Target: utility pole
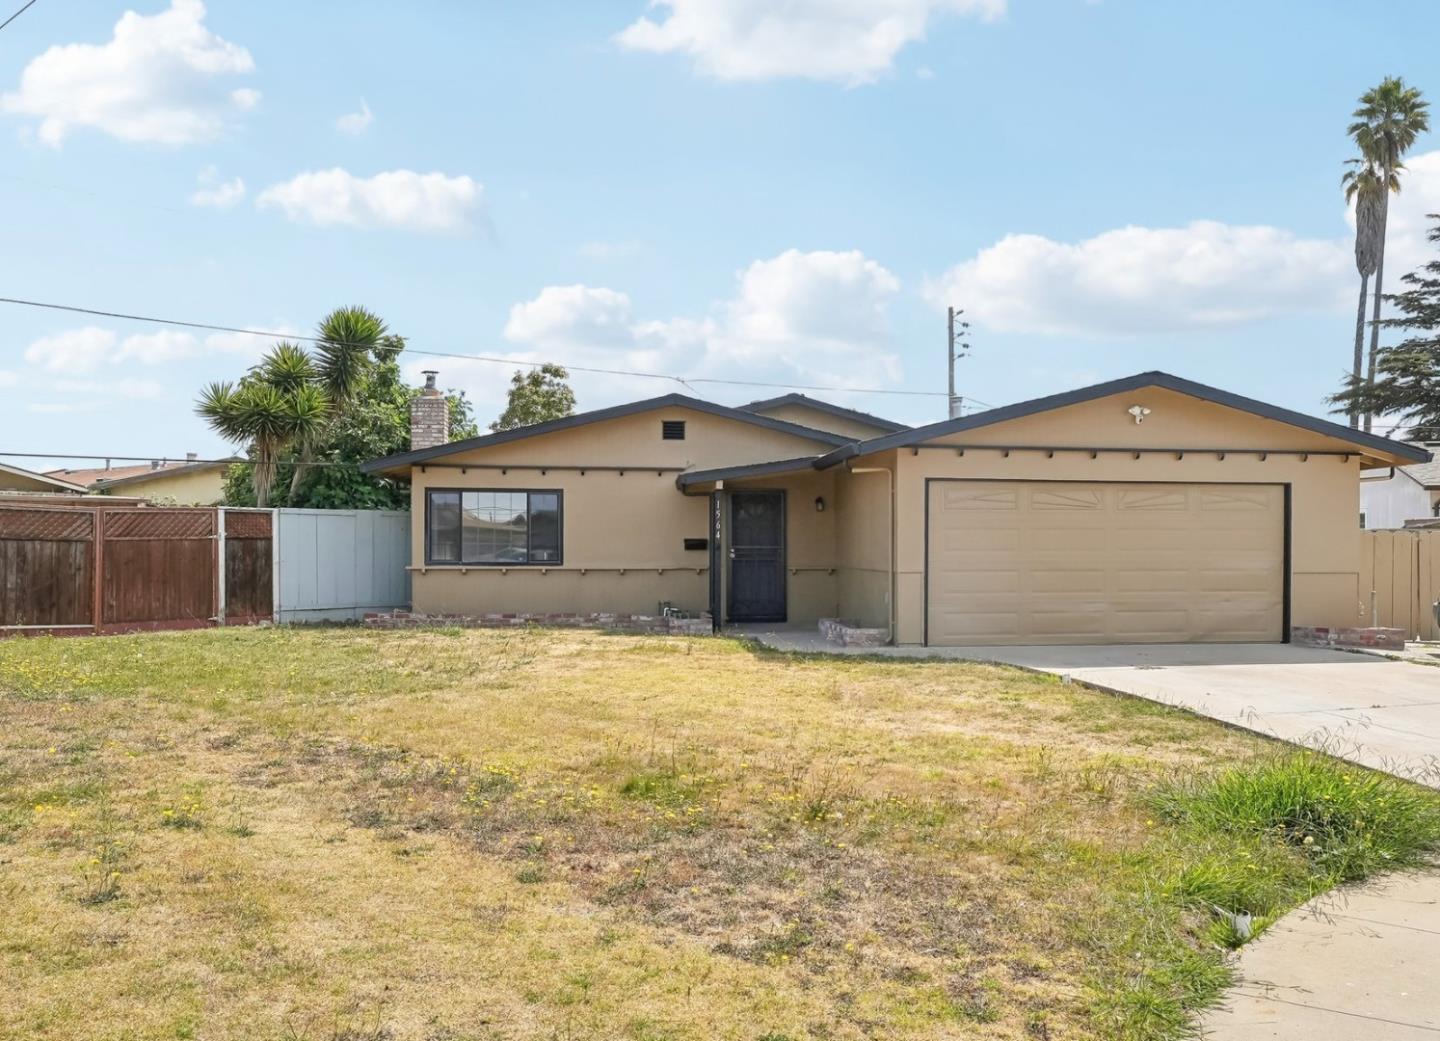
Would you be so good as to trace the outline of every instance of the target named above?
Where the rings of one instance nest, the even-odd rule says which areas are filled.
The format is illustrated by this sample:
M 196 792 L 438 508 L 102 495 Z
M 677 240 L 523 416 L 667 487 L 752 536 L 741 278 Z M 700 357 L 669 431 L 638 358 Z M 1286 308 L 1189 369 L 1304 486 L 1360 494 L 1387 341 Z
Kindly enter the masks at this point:
M 948 414 L 951 419 L 960 418 L 963 399 L 956 394 L 955 371 L 955 362 L 968 354 L 970 345 L 966 340 L 970 323 L 962 320 L 956 321 L 965 312 L 952 306 L 948 308 L 947 360 L 948 364 Z

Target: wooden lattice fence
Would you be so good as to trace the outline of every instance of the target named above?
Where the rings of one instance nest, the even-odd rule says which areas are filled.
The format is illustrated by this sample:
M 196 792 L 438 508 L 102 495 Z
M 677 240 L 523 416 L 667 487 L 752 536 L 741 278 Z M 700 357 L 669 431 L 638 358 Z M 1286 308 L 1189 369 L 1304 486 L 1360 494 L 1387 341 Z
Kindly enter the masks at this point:
M 272 613 L 271 560 L 272 517 L 268 511 L 239 511 L 211 508 L 38 505 L 0 505 L 0 634 L 47 632 L 117 632 L 145 629 L 187 628 L 268 619 Z

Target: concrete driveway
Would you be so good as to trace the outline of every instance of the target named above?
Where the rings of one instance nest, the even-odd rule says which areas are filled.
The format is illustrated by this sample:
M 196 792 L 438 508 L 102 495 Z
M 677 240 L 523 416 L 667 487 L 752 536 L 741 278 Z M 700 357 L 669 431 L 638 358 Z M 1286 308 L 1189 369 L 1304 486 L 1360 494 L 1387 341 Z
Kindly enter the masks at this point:
M 956 649 L 955 657 L 1001 662 L 1049 672 L 1106 689 L 1180 707 L 1290 742 L 1324 749 L 1332 754 L 1440 787 L 1440 668 L 1371 655 L 1282 645 L 1129 645 L 1084 647 L 972 647 Z

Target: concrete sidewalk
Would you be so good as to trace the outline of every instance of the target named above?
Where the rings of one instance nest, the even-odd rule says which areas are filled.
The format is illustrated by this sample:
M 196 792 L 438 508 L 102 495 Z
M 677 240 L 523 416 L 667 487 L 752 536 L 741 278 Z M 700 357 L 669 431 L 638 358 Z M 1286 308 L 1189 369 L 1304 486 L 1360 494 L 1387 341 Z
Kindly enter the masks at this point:
M 1328 893 L 1286 917 L 1244 950 L 1240 960 L 1241 981 L 1218 1010 L 1202 1020 L 1201 1036 L 1212 1041 L 1418 1041 L 1440 1037 L 1440 878 L 1432 874 L 1394 877 L 1359 888 Z

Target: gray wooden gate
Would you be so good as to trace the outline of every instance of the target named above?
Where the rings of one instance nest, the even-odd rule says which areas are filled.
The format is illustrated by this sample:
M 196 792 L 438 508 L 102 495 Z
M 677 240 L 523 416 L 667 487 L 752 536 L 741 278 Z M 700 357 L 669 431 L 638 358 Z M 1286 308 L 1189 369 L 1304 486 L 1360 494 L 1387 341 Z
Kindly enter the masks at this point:
M 408 608 L 410 601 L 409 559 L 411 514 L 403 511 L 277 509 L 275 513 L 274 610 L 277 623 L 293 623 L 353 620 L 367 612 Z

